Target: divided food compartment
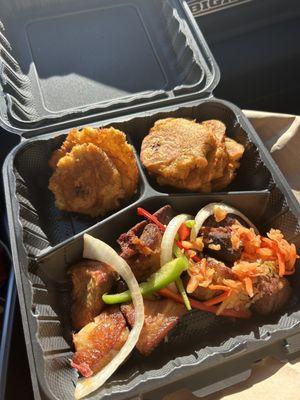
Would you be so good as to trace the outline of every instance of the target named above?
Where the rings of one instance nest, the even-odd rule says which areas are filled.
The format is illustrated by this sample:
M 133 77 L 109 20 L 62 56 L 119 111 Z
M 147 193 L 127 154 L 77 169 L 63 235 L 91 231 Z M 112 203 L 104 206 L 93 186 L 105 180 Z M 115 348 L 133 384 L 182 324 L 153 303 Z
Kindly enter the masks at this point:
M 80 119 L 93 117 L 98 120 L 112 114 L 118 115 L 177 101 L 211 91 L 219 80 L 219 71 L 185 2 L 180 0 L 132 0 L 128 2 L 124 0 L 52 0 L 25 0 L 21 2 L 0 0 L 0 89 L 5 95 L 0 97 L 0 121 L 5 128 L 28 137 L 53 128 L 57 123 L 74 124 Z
M 223 201 L 242 210 L 265 232 L 271 227 L 281 229 L 300 249 L 299 206 L 282 175 L 252 128 L 238 108 L 228 102 L 215 99 L 211 95 L 219 79 L 219 70 L 185 2 L 180 0 L 133 0 L 129 3 L 123 0 L 38 0 L 10 1 L 0 0 L 0 125 L 10 132 L 17 133 L 25 139 L 8 156 L 3 171 L 13 259 L 35 399 L 73 399 L 76 372 L 70 368 L 69 359 L 72 355 L 71 328 L 69 319 L 70 285 L 66 273 L 68 265 L 82 256 L 82 232 L 89 232 L 113 245 L 118 235 L 137 222 L 136 208 L 140 204 L 152 212 L 168 202 L 179 212 L 195 212 L 203 205 L 211 201 Z M 246 376 L 253 362 L 272 352 L 283 360 L 299 349 L 293 335 L 300 334 L 299 298 L 300 275 L 298 271 L 291 279 L 294 289 L 294 296 L 281 313 L 264 319 L 254 318 L 248 321 L 235 321 L 195 311 L 185 317 L 170 335 L 168 343 L 161 344 L 148 359 L 135 352 L 100 391 L 88 398 L 132 399 L 136 396 L 159 400 L 166 391 L 186 386 L 201 395 L 215 391 Z M 48 181 L 51 174 L 48 162 L 51 152 L 60 146 L 70 127 L 87 126 L 113 126 L 124 131 L 134 147 L 140 175 L 138 190 L 135 196 L 117 210 L 101 218 L 94 219 L 60 211 L 54 206 L 54 197 L 48 189 Z M 157 119 L 171 116 L 198 120 L 219 119 L 225 123 L 228 135 L 244 145 L 246 149 L 237 176 L 225 193 L 202 194 L 181 192 L 165 187 L 159 187 L 143 168 L 139 159 L 140 146 L 143 138 Z
M 65 138 L 68 130 L 27 140 L 14 150 L 9 160 L 9 168 L 10 180 L 15 186 L 15 194 L 19 209 L 18 213 L 22 226 L 23 241 L 28 254 L 36 256 L 41 252 L 62 242 L 88 228 L 101 220 L 109 219 L 113 212 L 101 218 L 91 218 L 77 214 L 62 212 L 55 207 L 54 197 L 48 188 L 48 183 L 52 172 L 48 165 L 48 161 L 53 151 L 59 147 Z M 180 194 L 180 192 L 170 188 L 158 186 L 143 168 L 139 159 L 140 148 L 143 137 L 147 134 L 157 119 L 168 117 L 183 117 L 200 121 L 208 119 L 221 119 L 227 127 L 227 135 L 241 143 L 246 147 L 242 162 L 235 179 L 227 190 L 232 192 L 253 190 L 262 191 L 270 189 L 274 183 L 270 173 L 261 159 L 258 151 L 245 129 L 239 122 L 235 112 L 221 101 L 213 101 L 198 102 L 193 106 L 170 108 L 164 111 L 155 111 L 104 123 L 100 126 L 113 126 L 125 132 L 129 141 L 133 144 L 139 168 L 140 176 L 139 185 L 136 195 L 126 203 L 123 204 L 123 208 L 154 195 Z M 100 123 L 91 125 L 98 127 Z
M 94 124 L 94 126 L 113 126 L 126 132 L 129 141 L 134 145 L 140 172 L 139 188 L 136 197 L 122 209 L 99 221 L 83 219 L 79 216 L 66 214 L 63 219 L 54 215 L 54 200 L 47 188 L 50 172 L 47 162 L 52 150 L 61 144 L 67 131 L 58 132 L 24 141 L 8 157 L 4 168 L 6 195 L 12 240 L 14 261 L 35 395 L 37 399 L 72 399 L 77 374 L 70 366 L 69 360 L 72 356 L 70 313 L 70 283 L 66 274 L 68 266 L 82 256 L 82 236 L 85 231 L 113 245 L 119 234 L 125 231 L 137 221 L 136 209 L 139 204 L 152 212 L 166 204 L 172 204 L 176 211 L 194 213 L 205 204 L 212 201 L 223 201 L 243 211 L 265 232 L 272 227 L 281 229 L 288 240 L 292 240 L 300 251 L 299 208 L 285 180 L 251 126 L 238 108 L 225 101 L 210 99 L 151 111 Z M 280 313 L 264 318 L 255 317 L 248 321 L 235 321 L 196 311 L 185 317 L 170 335 L 168 342 L 160 345 L 149 358 L 144 358 L 135 352 L 101 389 L 87 398 L 93 399 L 106 398 L 131 399 L 138 395 L 148 400 L 161 399 L 164 393 L 182 387 L 190 388 L 200 395 L 215 391 L 246 376 L 253 362 L 273 352 L 282 359 L 289 356 L 285 346 L 287 338 L 300 332 L 300 272 L 290 278 L 295 291 L 292 299 Z M 244 144 L 246 148 L 236 180 L 227 193 L 174 193 L 161 189 L 153 183 L 141 166 L 138 156 L 142 139 L 156 120 L 167 116 L 192 118 L 200 121 L 208 119 L 220 119 L 227 126 L 227 135 Z M 294 353 L 290 345 L 289 352 Z

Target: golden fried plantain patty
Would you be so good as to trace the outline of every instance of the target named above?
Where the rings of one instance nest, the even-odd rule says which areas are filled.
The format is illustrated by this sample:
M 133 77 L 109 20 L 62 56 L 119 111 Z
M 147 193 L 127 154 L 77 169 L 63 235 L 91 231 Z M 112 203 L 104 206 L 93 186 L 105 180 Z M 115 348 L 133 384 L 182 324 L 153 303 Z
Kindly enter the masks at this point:
M 136 191 L 138 180 L 138 170 L 132 146 L 126 142 L 126 136 L 122 131 L 112 128 L 113 127 L 98 129 L 99 128 L 84 127 L 82 130 L 72 129 L 65 140 L 60 149 L 56 150 L 52 155 L 49 161 L 49 165 L 55 170 L 58 160 L 72 149 L 77 144 L 92 143 L 102 149 L 113 162 L 121 175 L 122 184 L 126 197 L 131 197 Z
M 181 118 L 167 118 L 156 121 L 149 134 L 143 140 L 141 151 L 141 161 L 150 174 L 158 174 L 164 181 L 170 179 L 172 182 L 187 179 L 192 169 L 204 170 L 208 163 L 209 155 L 216 145 L 216 140 L 211 131 L 193 121 Z
M 244 151 L 244 147 L 233 140 L 226 137 L 226 127 L 220 120 L 209 120 L 199 123 L 181 118 L 165 118 L 167 119 L 158 120 L 151 129 L 149 134 L 143 139 L 141 150 L 141 160 L 151 176 L 154 175 L 159 185 L 164 185 L 186 190 L 208 192 L 212 190 L 221 190 L 231 182 L 235 175 L 235 171 L 239 166 L 238 160 L 240 159 Z
M 99 129 L 86 127 L 81 130 L 72 129 L 60 148 L 54 151 L 49 161 L 49 165 L 54 171 L 52 178 L 50 179 L 49 188 L 54 194 L 56 199 L 56 205 L 59 209 L 87 214 L 93 216 L 102 215 L 118 206 L 121 199 L 130 199 L 137 190 L 138 178 L 138 170 L 132 146 L 127 143 L 125 133 L 113 128 L 107 128 Z
M 77 212 L 95 217 L 119 206 L 119 202 L 125 192 L 122 188 L 120 174 L 106 153 L 98 147 L 91 143 L 85 143 L 83 144 L 74 146 L 69 153 L 59 159 L 55 170 L 49 182 L 49 189 L 55 194 L 55 203 L 58 208 L 66 211 Z

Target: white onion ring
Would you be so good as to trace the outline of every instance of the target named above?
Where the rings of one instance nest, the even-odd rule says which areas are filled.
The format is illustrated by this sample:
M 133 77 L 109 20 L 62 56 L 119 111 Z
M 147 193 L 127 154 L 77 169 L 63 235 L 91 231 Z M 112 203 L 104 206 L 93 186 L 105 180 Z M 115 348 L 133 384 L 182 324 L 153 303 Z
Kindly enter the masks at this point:
M 173 259 L 173 249 L 175 237 L 179 228 L 180 228 L 181 224 L 190 219 L 192 219 L 192 216 L 187 214 L 179 214 L 172 219 L 167 226 L 162 239 L 161 246 L 161 252 L 160 261 L 162 267 L 164 265 Z
M 135 311 L 135 323 L 133 328 L 130 333 L 126 342 L 114 358 L 100 371 L 91 377 L 79 379 L 75 389 L 75 398 L 79 399 L 87 395 L 101 387 L 106 381 L 124 361 L 134 348 L 138 340 L 144 321 L 144 307 L 143 300 L 138 283 L 129 266 L 124 259 L 119 256 L 111 247 L 102 241 L 86 234 L 84 236 L 84 246 L 83 257 L 89 259 L 103 262 L 110 265 L 124 280 L 127 284 L 132 296 L 132 299 Z
M 233 214 L 238 216 L 254 229 L 257 234 L 259 233 L 258 230 L 254 224 L 242 213 L 238 210 L 232 207 L 222 203 L 210 203 L 200 209 L 195 218 L 195 224 L 191 231 L 191 241 L 193 242 L 195 241 L 200 230 L 203 224 L 209 216 L 213 215 L 215 207 L 219 207 L 219 208 L 227 213 Z

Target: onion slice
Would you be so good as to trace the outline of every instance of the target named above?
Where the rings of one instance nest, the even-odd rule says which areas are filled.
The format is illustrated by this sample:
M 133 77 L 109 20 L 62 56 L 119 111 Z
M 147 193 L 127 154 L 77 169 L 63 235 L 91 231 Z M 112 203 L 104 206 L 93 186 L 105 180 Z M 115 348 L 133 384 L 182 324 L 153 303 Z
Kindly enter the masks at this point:
M 163 236 L 162 239 L 161 246 L 161 250 L 160 263 L 162 267 L 164 265 L 173 259 L 173 249 L 175 237 L 179 228 L 180 228 L 181 224 L 190 219 L 192 219 L 192 216 L 187 214 L 179 214 L 172 219 L 167 226 Z
M 203 224 L 209 216 L 213 215 L 215 207 L 219 207 L 219 208 L 227 213 L 233 214 L 238 216 L 239 217 L 244 221 L 251 227 L 254 229 L 255 233 L 259 234 L 258 230 L 254 224 L 242 213 L 238 210 L 232 207 L 222 203 L 210 203 L 200 209 L 195 218 L 195 224 L 193 227 L 191 231 L 191 240 L 192 242 L 196 240 L 198 234 Z
M 110 265 L 126 282 L 131 293 L 135 312 L 135 323 L 133 328 L 130 333 L 126 342 L 114 358 L 100 371 L 94 375 L 88 378 L 82 378 L 78 380 L 75 390 L 75 398 L 80 399 L 101 387 L 123 362 L 131 352 L 137 343 L 144 321 L 144 309 L 143 298 L 140 292 L 139 286 L 133 273 L 126 261 L 122 258 L 108 245 L 102 241 L 86 234 L 84 236 L 84 246 L 83 257 L 89 259 L 103 262 Z

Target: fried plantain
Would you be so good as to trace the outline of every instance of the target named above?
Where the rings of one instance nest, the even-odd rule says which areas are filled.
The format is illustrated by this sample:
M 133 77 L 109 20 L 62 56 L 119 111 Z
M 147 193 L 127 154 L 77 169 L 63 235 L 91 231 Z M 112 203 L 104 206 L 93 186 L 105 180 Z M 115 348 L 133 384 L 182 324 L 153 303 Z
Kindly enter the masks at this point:
M 235 171 L 239 165 L 238 161 L 241 157 L 245 148 L 233 140 L 226 138 L 226 127 L 220 120 L 209 120 L 199 123 L 181 118 L 166 118 L 156 122 L 148 135 L 144 138 L 141 149 L 141 161 L 148 171 L 150 175 L 154 175 L 159 185 L 164 185 L 186 190 L 208 192 L 212 190 L 221 190 L 231 182 L 235 175 Z
M 103 214 L 119 206 L 119 201 L 124 195 L 124 191 L 122 187 L 120 174 L 106 153 L 98 147 L 91 143 L 86 143 L 74 146 L 69 153 L 59 159 L 55 170 L 49 182 L 49 189 L 55 194 L 55 203 L 58 208 L 62 210 L 81 213 L 89 215 L 93 217 Z
M 147 169 L 150 174 L 157 174 L 164 184 L 170 180 L 173 184 L 177 181 L 183 182 L 189 175 L 193 169 L 204 170 L 208 163 L 209 154 L 216 145 L 216 140 L 211 131 L 193 121 L 181 118 L 167 118 L 156 121 L 149 134 L 143 140 L 141 151 L 141 161 Z
M 120 174 L 125 197 L 130 197 L 135 193 L 138 181 L 138 170 L 132 146 L 127 143 L 125 134 L 119 130 L 112 128 L 113 127 L 100 129 L 88 127 L 84 127 L 82 130 L 72 129 L 65 140 L 60 149 L 56 150 L 52 155 L 49 161 L 49 165 L 54 169 L 57 164 L 58 160 L 67 153 L 77 144 L 91 143 L 102 149 L 112 161 Z

